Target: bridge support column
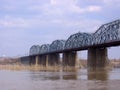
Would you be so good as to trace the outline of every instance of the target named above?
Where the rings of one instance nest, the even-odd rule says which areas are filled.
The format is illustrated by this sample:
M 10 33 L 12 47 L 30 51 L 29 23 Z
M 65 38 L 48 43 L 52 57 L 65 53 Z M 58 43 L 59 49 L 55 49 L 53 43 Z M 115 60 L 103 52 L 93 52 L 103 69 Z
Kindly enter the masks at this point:
M 35 56 L 35 66 L 38 66 L 39 56 L 37 56 L 39 55 Z
M 30 56 L 30 65 L 35 65 L 35 56 Z
M 40 55 L 39 58 L 38 64 L 42 66 L 46 66 L 47 61 L 48 57 L 48 55 Z
M 77 57 L 77 52 L 73 51 L 74 52 L 64 52 L 63 55 L 63 71 L 65 69 L 66 70 L 68 66 L 68 69 L 75 69 L 76 68 L 78 64 L 76 63 L 78 63 L 77 60 L 78 60 Z
M 91 48 L 89 49 L 88 50 L 88 69 L 92 69 L 101 68 L 105 68 L 107 64 L 107 59 L 108 61 L 107 56 L 107 48 Z
M 88 49 L 88 59 L 87 64 L 88 68 L 96 68 L 96 49 L 95 48 L 92 48 Z
M 60 57 L 59 53 L 55 53 L 57 54 L 50 54 L 48 57 L 48 65 L 51 66 L 59 65 L 60 63 Z

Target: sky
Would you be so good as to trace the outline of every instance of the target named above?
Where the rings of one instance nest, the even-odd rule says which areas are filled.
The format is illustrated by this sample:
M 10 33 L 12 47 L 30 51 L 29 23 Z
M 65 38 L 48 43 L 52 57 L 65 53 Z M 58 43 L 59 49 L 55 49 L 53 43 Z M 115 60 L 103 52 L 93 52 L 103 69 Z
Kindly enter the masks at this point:
M 110 22 L 117 19 L 120 19 L 120 9 L 119 11 L 120 5 L 120 0 L 0 0 L 0 42 L 1 40 L 0 47 L 0 57 L 5 56 L 11 56 L 9 57 L 15 56 L 19 56 L 28 55 L 30 47 L 33 45 L 51 44 L 54 40 L 58 39 L 62 39 L 67 40 L 68 37 L 72 34 L 79 32 L 95 32 L 102 24 Z M 120 58 L 119 53 L 120 48 L 119 47 L 115 48 L 109 49 L 109 53 L 110 57 L 116 57 Z M 84 57 L 84 54 L 81 56 Z

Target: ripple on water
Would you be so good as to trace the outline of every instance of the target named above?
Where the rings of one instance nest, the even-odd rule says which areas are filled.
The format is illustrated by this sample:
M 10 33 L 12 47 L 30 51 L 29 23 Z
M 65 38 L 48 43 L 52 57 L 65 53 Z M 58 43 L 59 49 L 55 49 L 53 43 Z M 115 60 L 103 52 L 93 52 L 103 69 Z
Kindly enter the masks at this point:
M 87 72 L 87 70 L 86 69 L 82 69 L 76 72 L 42 72 L 24 71 L 15 71 L 1 70 L 0 73 L 0 90 L 120 90 L 119 83 L 120 85 L 120 69 L 115 69 L 107 71 L 99 72 L 100 71 L 91 72 Z

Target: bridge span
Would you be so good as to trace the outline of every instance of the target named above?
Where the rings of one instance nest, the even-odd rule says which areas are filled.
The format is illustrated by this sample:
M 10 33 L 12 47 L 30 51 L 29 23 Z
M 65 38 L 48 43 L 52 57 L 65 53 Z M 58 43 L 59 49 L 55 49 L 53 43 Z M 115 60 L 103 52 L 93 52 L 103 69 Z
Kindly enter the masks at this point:
M 30 49 L 29 54 L 29 56 L 21 57 L 21 61 L 22 59 L 24 61 L 28 59 L 30 65 L 35 64 L 39 65 L 38 64 L 46 66 L 48 65 L 52 66 L 61 64 L 60 63 L 60 53 L 62 53 L 62 63 L 63 67 L 69 66 L 72 67 L 77 67 L 78 64 L 77 51 L 88 50 L 88 68 L 105 68 L 107 64 L 108 60 L 107 49 L 107 47 L 118 46 L 120 45 L 120 20 L 116 20 L 105 24 L 104 24 L 98 28 L 95 33 L 82 33 L 80 32 L 72 35 L 66 40 L 56 40 L 54 41 L 50 44 L 37 45 L 33 45 Z

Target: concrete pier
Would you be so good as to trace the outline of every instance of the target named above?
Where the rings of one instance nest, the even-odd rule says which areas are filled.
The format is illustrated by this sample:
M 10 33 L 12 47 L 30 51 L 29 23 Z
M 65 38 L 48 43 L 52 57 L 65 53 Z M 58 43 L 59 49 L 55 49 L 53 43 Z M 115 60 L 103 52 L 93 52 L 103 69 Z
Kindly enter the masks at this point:
M 30 63 L 29 61 L 30 65 L 34 65 L 39 66 L 37 65 L 47 66 L 48 62 L 48 55 L 39 55 L 35 56 L 31 56 L 30 59 Z
M 107 48 L 89 48 L 88 51 L 88 69 L 92 69 L 101 68 L 105 68 L 107 64 L 108 59 L 107 56 L 108 58 L 107 52 Z
M 30 65 L 35 65 L 35 56 L 30 56 Z
M 39 58 L 38 64 L 43 66 L 47 66 L 48 56 L 49 55 L 40 55 Z
M 73 51 L 71 52 L 64 52 L 63 55 L 63 67 L 67 67 L 65 66 L 72 67 L 76 67 L 77 63 L 77 59 L 78 61 L 77 56 L 77 52 Z
M 35 65 L 38 66 L 39 57 L 38 54 L 35 58 Z
M 88 57 L 87 64 L 88 68 L 96 68 L 96 48 L 91 48 L 89 49 L 88 50 Z
M 99 48 L 101 49 L 96 49 L 96 66 L 99 67 L 106 67 L 108 61 L 107 48 Z
M 48 59 L 48 65 L 50 66 L 59 65 L 60 63 L 60 57 L 59 53 L 54 53 L 56 54 L 49 54 Z

